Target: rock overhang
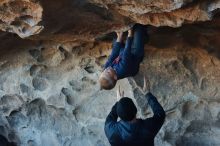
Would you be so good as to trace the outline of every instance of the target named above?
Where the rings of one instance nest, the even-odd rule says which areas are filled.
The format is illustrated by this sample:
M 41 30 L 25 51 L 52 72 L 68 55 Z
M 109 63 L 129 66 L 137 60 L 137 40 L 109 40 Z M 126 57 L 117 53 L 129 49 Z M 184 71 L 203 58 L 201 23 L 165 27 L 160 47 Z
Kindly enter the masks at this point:
M 27 38 L 39 40 L 65 41 L 84 40 L 94 41 L 94 39 L 115 30 L 124 30 L 128 29 L 128 26 L 135 23 L 147 24 L 152 25 L 157 27 L 161 26 L 180 27 L 184 24 L 195 23 L 212 20 L 214 15 L 217 13 L 220 6 L 220 0 L 214 0 L 210 1 L 204 0 L 168 0 L 164 1 L 158 0 L 148 0 L 144 1 L 140 0 L 136 1 L 128 0 L 86 0 L 82 1 L 78 0 L 73 1 L 69 0 L 65 0 L 61 1 L 57 0 L 52 1 L 34 0 L 5 0 L 0 3 L 0 30 L 17 34 L 22 38 Z

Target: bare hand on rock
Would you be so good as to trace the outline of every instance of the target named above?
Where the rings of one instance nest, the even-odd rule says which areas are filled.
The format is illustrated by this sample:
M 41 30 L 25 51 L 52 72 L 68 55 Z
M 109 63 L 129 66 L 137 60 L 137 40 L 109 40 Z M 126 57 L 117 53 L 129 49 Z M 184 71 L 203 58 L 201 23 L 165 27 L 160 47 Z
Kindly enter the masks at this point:
M 123 32 L 116 32 L 117 36 L 117 40 L 115 41 L 119 42 L 122 42 L 123 38 Z
M 128 29 L 128 37 L 133 37 L 133 31 L 132 27 L 129 31 Z
M 120 89 L 120 85 L 117 90 L 117 101 L 121 100 L 119 99 L 123 97 L 124 97 L 124 91 L 121 91 Z
M 147 79 L 145 75 L 144 77 L 144 84 L 142 90 L 140 87 L 139 89 L 143 95 L 145 95 L 150 92 L 150 83 L 148 77 Z

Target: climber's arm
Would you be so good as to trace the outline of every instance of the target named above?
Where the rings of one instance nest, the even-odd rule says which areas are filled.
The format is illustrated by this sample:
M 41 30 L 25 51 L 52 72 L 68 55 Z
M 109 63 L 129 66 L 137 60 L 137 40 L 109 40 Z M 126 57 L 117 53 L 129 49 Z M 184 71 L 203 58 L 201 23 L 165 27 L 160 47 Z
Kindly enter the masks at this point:
M 118 34 L 117 32 L 117 40 L 114 42 L 112 46 L 113 46 L 111 54 L 108 59 L 104 67 L 105 68 L 109 67 L 114 60 L 119 56 L 120 50 L 122 47 L 122 40 L 123 32 L 119 32 Z
M 114 41 L 112 50 L 111 54 L 108 59 L 104 67 L 105 68 L 109 67 L 111 64 L 115 59 L 116 58 L 118 57 L 120 52 L 120 48 L 122 48 L 122 43 L 120 42 L 115 42 Z
M 122 63 L 127 64 L 127 63 L 131 58 L 131 46 L 133 41 L 133 37 L 128 37 L 126 41 L 125 48 L 122 59 Z
M 127 64 L 127 63 L 131 58 L 131 48 L 133 41 L 133 31 L 131 28 L 128 32 L 128 36 L 126 41 L 124 53 L 122 59 L 122 63 Z

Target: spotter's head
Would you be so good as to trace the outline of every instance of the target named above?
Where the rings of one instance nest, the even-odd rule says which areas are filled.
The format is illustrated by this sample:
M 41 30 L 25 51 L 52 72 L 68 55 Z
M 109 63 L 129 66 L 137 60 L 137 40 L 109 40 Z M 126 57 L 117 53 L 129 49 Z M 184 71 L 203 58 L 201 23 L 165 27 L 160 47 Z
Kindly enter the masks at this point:
M 127 97 L 122 97 L 124 98 L 121 98 L 117 104 L 117 108 L 116 110 L 118 115 L 121 119 L 122 120 L 127 122 L 128 121 L 132 121 L 135 117 L 136 119 L 137 109 L 135 105 L 132 100 L 133 99 L 131 99 Z
M 101 89 L 110 90 L 114 88 L 117 82 L 117 76 L 115 70 L 111 67 L 109 67 L 105 69 L 101 74 L 99 80 L 101 88 Z

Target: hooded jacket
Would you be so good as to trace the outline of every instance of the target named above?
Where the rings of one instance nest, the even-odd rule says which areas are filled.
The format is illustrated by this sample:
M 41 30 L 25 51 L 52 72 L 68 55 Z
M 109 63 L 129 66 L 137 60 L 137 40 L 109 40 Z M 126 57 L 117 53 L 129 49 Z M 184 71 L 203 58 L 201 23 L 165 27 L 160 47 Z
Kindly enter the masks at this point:
M 154 139 L 156 135 L 162 126 L 164 122 L 165 118 L 165 112 L 162 107 L 157 100 L 155 96 L 154 96 L 150 93 L 148 93 L 145 97 L 152 109 L 154 114 L 153 117 L 145 119 L 138 119 L 134 122 L 127 122 L 120 120 L 122 121 L 117 122 L 118 116 L 116 111 L 117 103 L 113 106 L 111 111 L 107 117 L 106 119 L 104 131 L 109 141 L 112 146 L 154 146 Z

